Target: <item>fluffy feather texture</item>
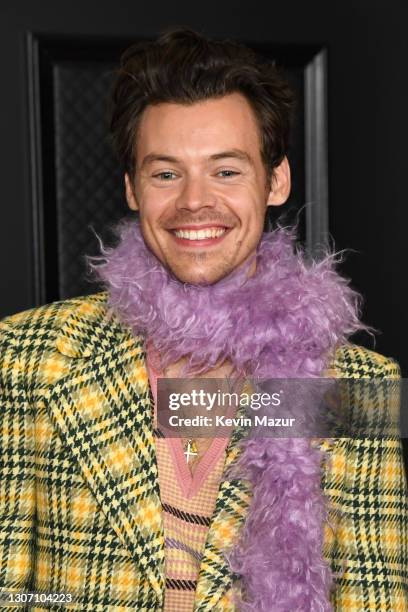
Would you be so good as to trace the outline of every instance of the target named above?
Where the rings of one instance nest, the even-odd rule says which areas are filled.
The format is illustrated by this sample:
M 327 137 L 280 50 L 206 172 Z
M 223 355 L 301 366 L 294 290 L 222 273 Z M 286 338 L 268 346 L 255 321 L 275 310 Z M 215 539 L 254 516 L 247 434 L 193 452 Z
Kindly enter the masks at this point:
M 119 228 L 120 243 L 113 249 L 102 248 L 102 256 L 92 259 L 92 267 L 108 288 L 110 306 L 124 324 L 129 325 L 133 331 L 153 340 L 164 367 L 188 355 L 184 374 L 195 374 L 209 370 L 229 357 L 237 371 L 253 377 L 270 378 L 302 378 L 319 377 L 338 345 L 346 342 L 348 336 L 363 327 L 358 318 L 359 297 L 335 270 L 336 258 L 332 253 L 318 262 L 306 262 L 302 252 L 294 246 L 295 231 L 281 228 L 263 236 L 256 253 L 256 273 L 252 276 L 247 275 L 253 261 L 249 261 L 213 285 L 197 286 L 180 283 L 160 262 L 145 245 L 139 225 L 133 221 L 125 221 Z M 248 479 L 252 486 L 253 498 L 239 542 L 227 556 L 231 569 L 241 577 L 244 595 L 239 604 L 240 611 L 285 612 L 301 611 L 326 612 L 332 609 L 329 598 L 334 579 L 322 556 L 323 525 L 327 512 L 320 485 L 322 453 L 303 438 L 279 439 L 242 440 L 242 452 L 234 474 Z

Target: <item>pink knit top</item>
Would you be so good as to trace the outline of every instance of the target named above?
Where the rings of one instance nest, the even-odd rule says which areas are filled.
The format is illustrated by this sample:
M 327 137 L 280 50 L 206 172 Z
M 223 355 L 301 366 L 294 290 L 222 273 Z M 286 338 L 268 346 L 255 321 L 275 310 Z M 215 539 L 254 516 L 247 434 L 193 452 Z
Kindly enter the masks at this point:
M 199 571 L 211 518 L 214 510 L 220 482 L 223 471 L 228 438 L 215 438 L 206 452 L 197 465 L 193 477 L 185 457 L 181 438 L 155 438 L 161 499 L 162 505 L 165 542 L 165 568 L 166 584 L 164 612 L 192 612 Z M 157 392 L 157 379 L 160 374 L 160 360 L 152 345 L 147 345 L 147 368 L 156 410 Z

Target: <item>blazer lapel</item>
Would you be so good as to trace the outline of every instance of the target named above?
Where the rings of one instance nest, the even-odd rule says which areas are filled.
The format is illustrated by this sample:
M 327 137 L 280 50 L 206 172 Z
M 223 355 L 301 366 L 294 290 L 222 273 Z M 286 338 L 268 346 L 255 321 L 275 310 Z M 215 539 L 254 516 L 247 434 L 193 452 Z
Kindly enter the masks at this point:
M 226 478 L 221 483 L 200 569 L 194 608 L 194 612 L 212 612 L 216 610 L 232 611 L 236 609 L 231 589 L 234 580 L 239 579 L 231 571 L 225 555 L 236 543 L 248 511 L 252 498 L 250 484 L 244 480 Z M 243 435 L 243 429 L 237 427 L 233 432 L 227 453 L 224 473 L 228 477 L 228 470 L 237 459 L 241 451 L 238 443 Z M 316 439 L 314 445 L 328 456 L 332 451 L 334 439 Z M 323 475 L 327 469 L 327 461 L 323 467 Z M 245 391 L 250 392 L 250 385 Z M 332 370 L 331 375 L 335 375 Z
M 115 532 L 147 579 L 158 600 L 158 609 L 162 607 L 164 588 L 164 541 L 152 422 L 151 395 L 145 364 L 145 355 L 141 338 L 136 338 L 113 318 L 107 321 L 103 294 L 84 302 L 67 321 L 57 339 L 57 348 L 63 353 L 73 358 L 69 375 L 62 378 L 51 388 L 47 399 L 51 417 L 68 449 L 75 457 L 84 477 Z
M 215 509 L 210 526 L 200 570 L 195 599 L 194 612 L 209 612 L 215 610 L 235 610 L 230 593 L 234 578 L 224 555 L 235 543 L 247 512 L 251 497 L 249 484 L 243 480 L 228 478 L 228 470 L 236 460 L 240 451 L 238 443 L 242 433 L 238 428 L 233 433 L 227 452 L 224 472 L 225 476 L 220 486 Z

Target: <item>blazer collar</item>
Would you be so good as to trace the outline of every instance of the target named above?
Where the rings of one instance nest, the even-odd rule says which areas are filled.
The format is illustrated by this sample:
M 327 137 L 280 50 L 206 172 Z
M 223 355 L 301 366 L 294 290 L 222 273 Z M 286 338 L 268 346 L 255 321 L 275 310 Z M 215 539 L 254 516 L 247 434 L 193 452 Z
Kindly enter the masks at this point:
M 56 340 L 56 347 L 63 354 L 72 358 L 86 358 L 96 353 L 101 352 L 118 342 L 122 342 L 126 338 L 135 342 L 135 339 L 130 329 L 121 324 L 113 312 L 109 311 L 107 307 L 107 292 L 102 292 L 85 298 L 80 298 L 78 304 L 62 326 Z

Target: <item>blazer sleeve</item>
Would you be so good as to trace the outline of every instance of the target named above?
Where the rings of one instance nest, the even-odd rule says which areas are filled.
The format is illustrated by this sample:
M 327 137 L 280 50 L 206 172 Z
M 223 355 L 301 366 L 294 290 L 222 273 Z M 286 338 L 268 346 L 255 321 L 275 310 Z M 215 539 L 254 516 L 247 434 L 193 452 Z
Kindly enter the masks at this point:
M 13 332 L 3 321 L 0 325 L 0 497 L 0 590 L 5 591 L 27 591 L 31 590 L 34 567 L 35 516 L 35 445 L 33 412 L 27 400 L 21 369 L 16 351 L 13 346 Z M 2 610 L 6 609 L 3 601 L 0 605 Z
M 328 484 L 332 491 L 337 491 L 340 513 L 337 538 L 333 562 L 337 583 L 332 600 L 336 612 L 361 612 L 365 611 L 408 612 L 408 510 L 407 485 L 400 437 L 388 435 L 362 438 L 351 438 L 338 440 L 337 449 L 333 458 L 335 465 L 342 470 L 342 487 L 335 472 L 332 481 Z M 395 373 L 396 363 L 392 362 L 389 371 Z M 385 368 L 382 375 L 388 376 Z M 396 375 L 388 374 L 393 379 Z

